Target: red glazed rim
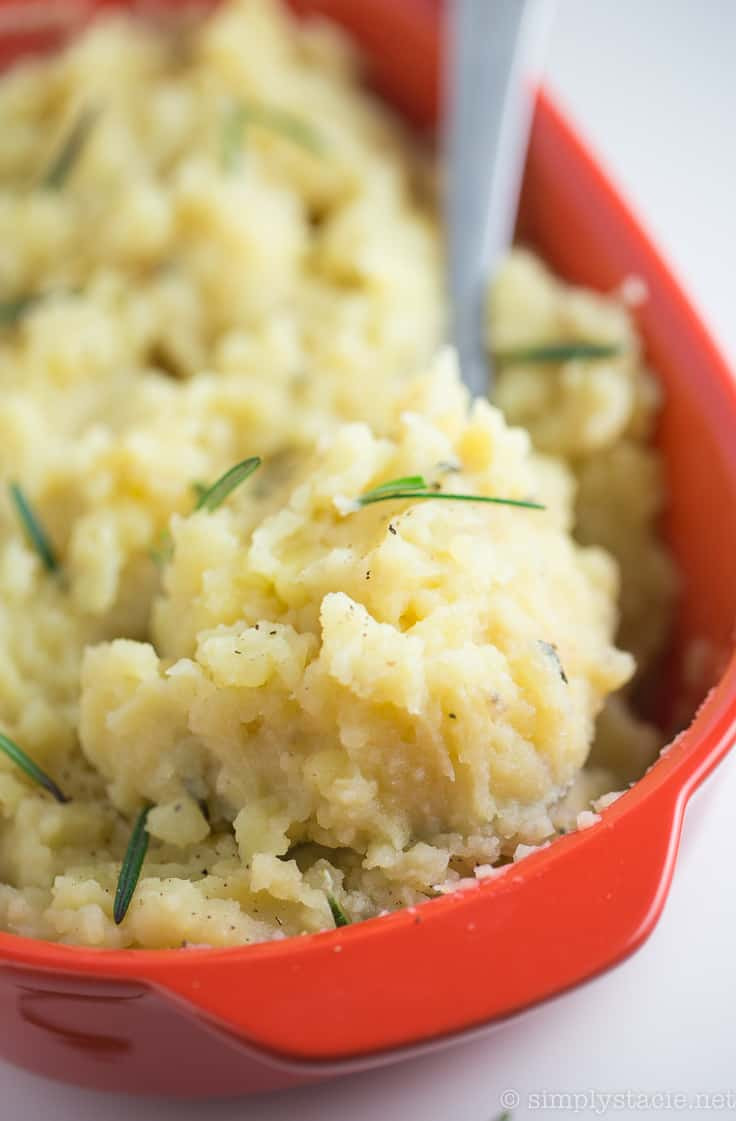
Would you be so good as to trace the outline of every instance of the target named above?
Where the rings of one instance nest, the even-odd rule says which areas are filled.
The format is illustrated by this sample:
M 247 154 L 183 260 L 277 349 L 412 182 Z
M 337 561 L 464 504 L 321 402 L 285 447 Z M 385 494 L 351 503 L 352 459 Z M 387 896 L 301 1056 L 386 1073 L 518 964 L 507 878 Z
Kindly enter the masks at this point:
M 683 813 L 690 795 L 731 747 L 736 717 L 736 660 L 732 656 L 722 678 L 704 701 L 694 721 L 640 782 L 603 813 L 602 821 L 591 829 L 565 837 L 473 889 L 347 928 L 278 942 L 225 950 L 103 951 L 75 948 L 0 933 L 0 961 L 27 975 L 60 974 L 88 980 L 113 980 L 147 984 L 251 1046 L 292 1062 L 328 1063 L 436 1039 L 507 1016 L 573 986 L 616 963 L 643 942 L 658 918 L 671 880 Z M 708 371 L 709 422 L 736 481 L 736 385 L 709 336 L 658 253 L 550 99 L 544 92 L 539 99 L 532 150 L 545 141 L 564 153 L 586 190 L 598 196 L 648 261 L 648 272 Z M 427 101 L 418 94 L 413 105 L 418 116 L 427 115 Z

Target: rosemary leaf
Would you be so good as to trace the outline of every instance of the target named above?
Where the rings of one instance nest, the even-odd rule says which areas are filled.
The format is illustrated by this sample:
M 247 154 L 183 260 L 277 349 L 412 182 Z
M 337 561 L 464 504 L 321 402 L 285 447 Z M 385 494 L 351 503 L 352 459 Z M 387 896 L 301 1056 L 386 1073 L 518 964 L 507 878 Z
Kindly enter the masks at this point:
M 169 562 L 173 554 L 173 541 L 169 529 L 163 529 L 158 536 L 157 543 L 149 548 L 149 555 L 154 564 L 158 567 L 161 568 Z
M 261 466 L 262 460 L 256 456 L 247 459 L 235 465 L 222 475 L 211 487 L 199 481 L 192 483 L 192 489 L 197 499 L 194 508 L 194 512 L 204 509 L 211 513 L 218 508 L 235 488 L 243 482 Z M 157 567 L 163 568 L 173 557 L 174 545 L 170 530 L 162 529 L 155 543 L 150 546 L 148 552 L 151 559 Z
M 350 921 L 345 914 L 340 905 L 332 895 L 328 895 L 327 898 L 330 909 L 336 928 L 338 928 L 350 925 Z
M 405 499 L 416 500 L 434 499 L 498 504 L 533 509 L 545 509 L 544 505 L 528 500 L 521 500 L 492 496 L 451 493 L 444 492 L 431 488 L 422 476 L 412 476 L 397 479 L 381 484 L 358 497 L 357 502 L 360 506 L 366 506 L 380 501 Z
M 307 120 L 286 110 L 248 102 L 239 102 L 227 111 L 223 122 L 221 140 L 221 161 L 225 170 L 229 172 L 236 170 L 240 163 L 246 129 L 252 125 L 269 129 L 277 132 L 314 155 L 322 155 L 325 149 L 322 138 Z
M 391 491 L 400 490 L 404 490 L 427 489 L 427 483 L 423 476 L 416 475 L 399 478 L 388 481 L 373 488 L 367 493 L 372 494 L 379 494 L 387 490 Z
M 520 500 L 491 496 L 480 496 L 476 495 L 448 493 L 433 491 L 407 491 L 388 492 L 380 495 L 371 495 L 361 496 L 357 501 L 363 506 L 384 500 L 425 500 L 432 499 L 483 503 L 503 505 L 529 509 L 542 510 L 547 509 L 543 504 L 525 500 Z
M 0 326 L 11 326 L 16 324 L 42 297 L 38 294 L 27 294 L 6 301 L 0 302 Z
M 56 783 L 10 738 L 0 732 L 0 749 L 22 770 L 33 780 L 45 789 L 60 803 L 67 803 L 70 799 L 65 796 Z
M 532 363 L 544 363 L 555 364 L 575 360 L 598 360 L 618 356 L 623 348 L 617 343 L 599 343 L 587 341 L 572 341 L 560 343 L 541 344 L 537 346 L 522 347 L 498 352 L 494 355 L 495 361 L 502 366 Z
M 245 105 L 245 124 L 263 127 L 279 132 L 284 136 L 313 154 L 320 155 L 324 154 L 325 149 L 324 142 L 321 136 L 307 120 L 289 111 L 261 105 Z
M 58 571 L 59 564 L 53 547 L 37 516 L 32 509 L 21 488 L 17 482 L 10 482 L 9 487 L 10 495 L 26 534 L 38 553 L 46 569 L 50 572 Z
M 223 170 L 229 173 L 236 171 L 240 167 L 245 127 L 245 121 L 242 106 L 235 106 L 228 109 L 224 116 L 221 129 L 220 144 L 220 160 Z
M 242 483 L 260 467 L 262 462 L 260 457 L 256 456 L 248 458 L 232 467 L 226 472 L 211 486 L 205 489 L 201 494 L 195 506 L 195 512 L 204 509 L 211 513 L 219 507 L 234 489 Z
M 229 108 L 226 112 L 222 124 L 220 144 L 220 158 L 223 169 L 229 173 L 235 172 L 241 164 L 242 153 L 246 123 L 245 109 L 241 104 Z
M 147 819 L 151 806 L 146 806 L 141 811 L 136 820 L 120 871 L 114 903 L 113 915 L 116 926 L 121 924 L 126 915 L 137 885 L 149 843 L 149 835 L 146 828 Z
M 86 107 L 81 110 L 39 183 L 42 189 L 57 191 L 62 189 L 79 158 L 97 120 L 100 111 L 95 107 Z

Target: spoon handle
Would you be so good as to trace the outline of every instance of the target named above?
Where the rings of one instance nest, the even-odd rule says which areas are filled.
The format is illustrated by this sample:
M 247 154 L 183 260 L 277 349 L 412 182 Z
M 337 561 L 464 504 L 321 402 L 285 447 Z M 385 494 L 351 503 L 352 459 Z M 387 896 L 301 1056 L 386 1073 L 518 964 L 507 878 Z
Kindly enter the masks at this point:
M 453 320 L 453 341 L 458 350 L 463 379 L 473 395 L 486 395 L 491 385 L 485 322 L 485 289 L 512 237 L 533 106 L 532 77 L 553 0 L 451 0 L 449 7 L 449 68 L 445 78 L 444 153 L 447 172 L 446 227 L 448 234 L 448 281 Z

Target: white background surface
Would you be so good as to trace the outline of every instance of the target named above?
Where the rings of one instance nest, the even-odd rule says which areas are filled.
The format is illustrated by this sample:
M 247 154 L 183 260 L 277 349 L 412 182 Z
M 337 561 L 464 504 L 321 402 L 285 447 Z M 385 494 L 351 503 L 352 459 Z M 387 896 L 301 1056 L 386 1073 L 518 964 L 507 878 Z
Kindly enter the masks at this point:
M 658 928 L 638 954 L 611 973 L 481 1040 L 423 1059 L 303 1091 L 231 1102 L 191 1104 L 109 1097 L 46 1082 L 0 1063 L 0 1121 L 247 1121 L 293 1118 L 305 1121 L 493 1121 L 501 1110 L 500 1094 L 511 1088 L 522 1097 L 513 1119 L 573 1116 L 572 1112 L 534 1109 L 527 1095 L 543 1091 L 736 1092 L 736 876 L 733 871 L 736 760 L 727 760 L 689 809 L 673 888 Z M 736 67 L 736 0 L 560 0 L 548 65 L 550 82 L 640 212 L 736 366 Z M 679 1111 L 660 1107 L 640 1111 L 644 1117 L 670 1118 Z M 703 1119 L 724 1114 L 724 1110 L 697 1108 L 686 1115 Z M 608 1117 L 639 1117 L 639 1110 L 609 1111 Z M 595 1117 L 593 1108 L 582 1108 L 575 1116 Z

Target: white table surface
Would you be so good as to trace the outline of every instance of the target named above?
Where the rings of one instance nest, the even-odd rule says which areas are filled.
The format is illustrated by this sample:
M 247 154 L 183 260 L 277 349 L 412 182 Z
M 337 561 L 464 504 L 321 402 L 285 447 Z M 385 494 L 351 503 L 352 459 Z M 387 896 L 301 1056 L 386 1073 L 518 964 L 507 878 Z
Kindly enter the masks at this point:
M 733 870 L 736 757 L 727 760 L 689 808 L 674 884 L 659 925 L 642 950 L 616 970 L 480 1040 L 432 1056 L 306 1090 L 230 1102 L 189 1104 L 101 1095 L 47 1082 L 0 1063 L 0 1120 L 7 1121 L 255 1121 L 295 1118 L 303 1121 L 492 1121 L 502 1109 L 501 1094 L 508 1089 L 520 1095 L 513 1118 L 595 1116 L 668 1118 L 684 1110 L 654 1101 L 655 1092 L 711 1093 L 736 1090 L 736 876 Z M 549 81 L 637 207 L 736 366 L 736 68 L 736 0 L 560 0 L 548 64 Z M 625 1108 L 604 1110 L 604 1101 L 578 1098 L 579 1110 L 541 1109 L 532 1095 L 547 1091 L 589 1094 L 632 1090 L 650 1095 Z M 695 1118 L 736 1114 L 715 1101 L 710 1109 L 702 1104 L 683 1111 Z

